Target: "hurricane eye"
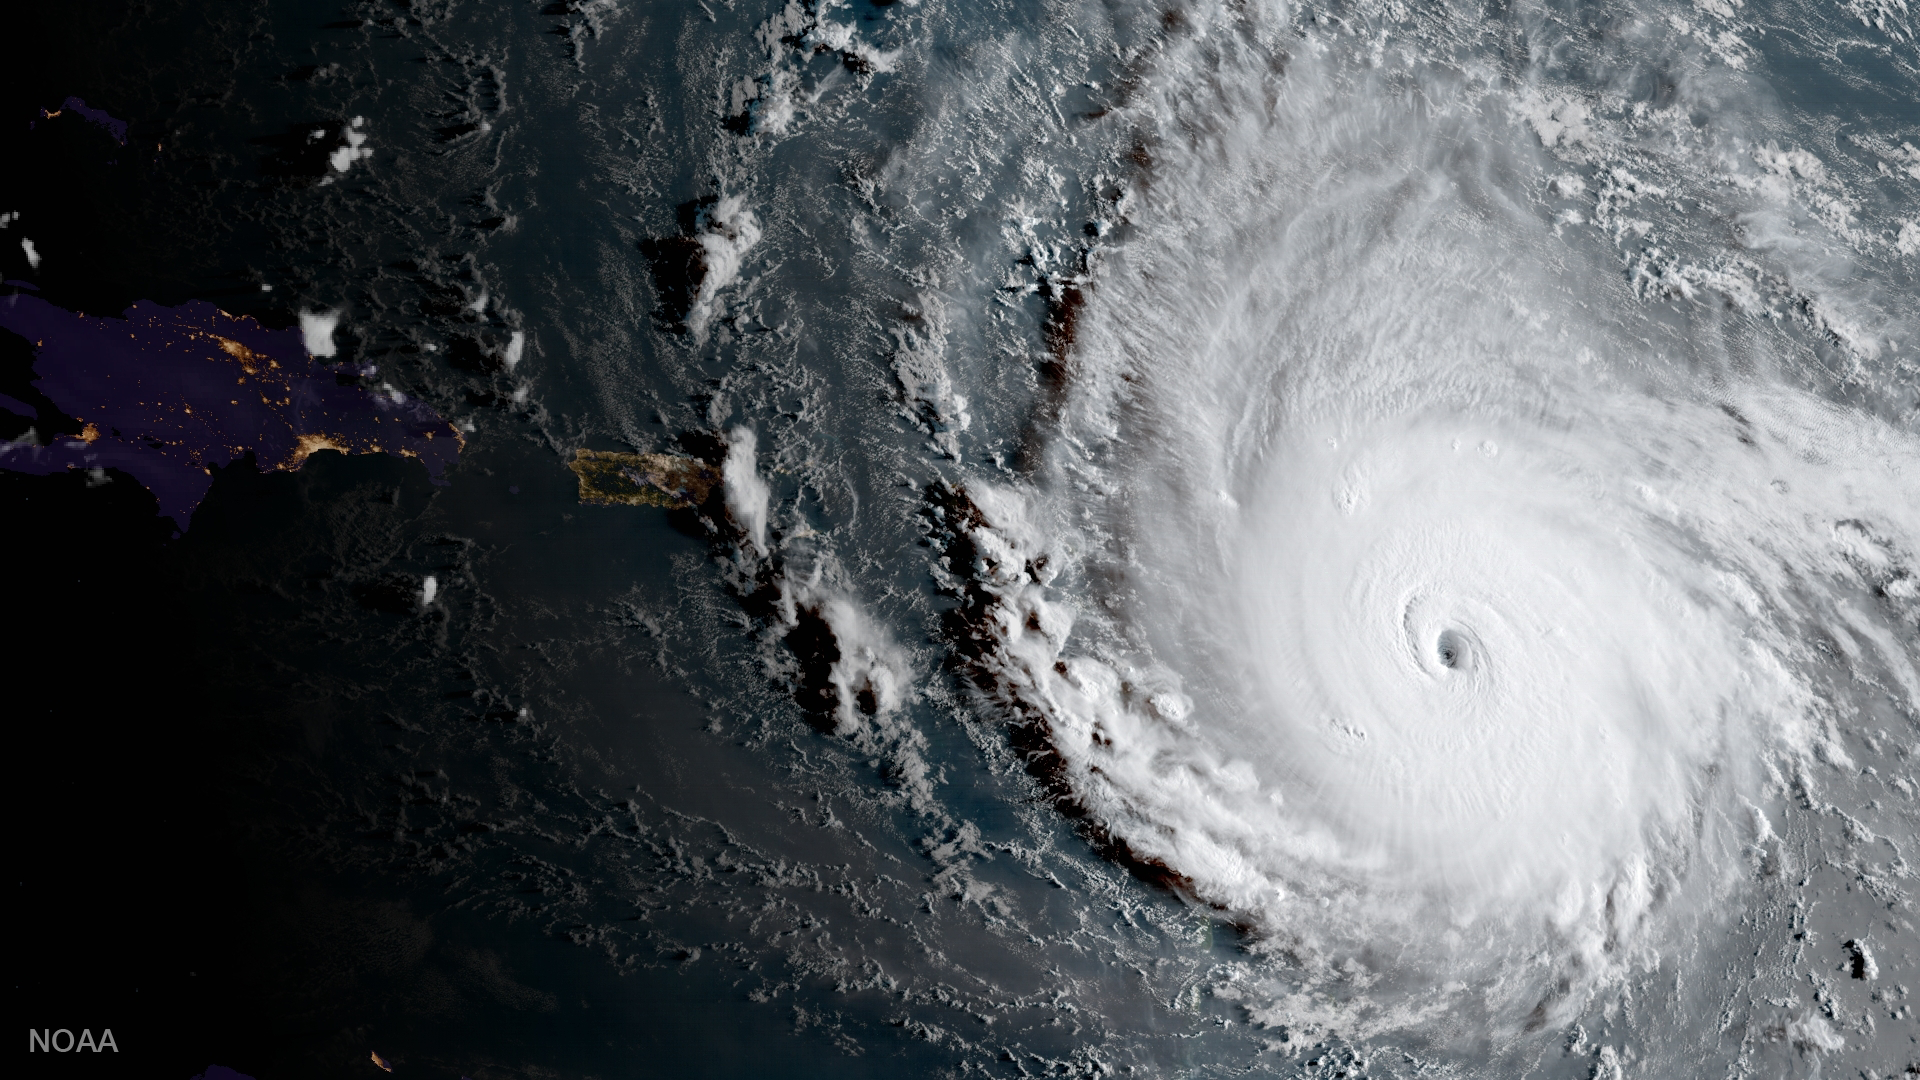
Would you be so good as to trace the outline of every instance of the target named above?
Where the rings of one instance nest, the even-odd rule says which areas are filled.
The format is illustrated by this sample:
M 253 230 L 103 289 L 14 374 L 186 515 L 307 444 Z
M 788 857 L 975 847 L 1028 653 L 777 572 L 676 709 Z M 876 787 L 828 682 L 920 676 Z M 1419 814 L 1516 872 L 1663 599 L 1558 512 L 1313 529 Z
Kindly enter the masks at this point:
M 1435 643 L 1435 656 L 1441 665 L 1450 669 L 1458 669 L 1468 666 L 1469 659 L 1467 642 L 1463 635 L 1451 629 L 1442 632 Z

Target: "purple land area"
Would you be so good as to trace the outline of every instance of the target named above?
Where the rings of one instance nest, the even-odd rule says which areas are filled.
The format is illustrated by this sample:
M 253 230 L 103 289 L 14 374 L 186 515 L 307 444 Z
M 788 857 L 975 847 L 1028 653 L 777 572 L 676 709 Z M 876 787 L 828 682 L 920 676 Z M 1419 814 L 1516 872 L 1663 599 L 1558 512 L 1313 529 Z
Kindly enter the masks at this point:
M 41 110 L 42 118 L 49 119 L 59 116 L 64 112 L 71 111 L 105 130 L 123 145 L 127 142 L 128 122 L 113 117 L 102 110 L 89 108 L 83 100 L 77 97 L 70 96 L 63 103 L 59 110 Z
M 85 424 L 82 434 L 41 445 L 25 439 L 0 446 L 0 469 L 45 475 L 65 469 L 117 468 L 137 478 L 157 496 L 161 510 L 183 533 L 212 483 L 210 469 L 253 453 L 262 470 L 294 470 L 313 452 L 391 453 L 420 459 L 437 485 L 460 452 L 463 440 L 457 430 L 429 408 L 385 387 L 372 391 L 337 376 L 349 369 L 325 365 L 307 353 L 300 330 L 273 331 L 199 300 L 172 309 L 139 302 L 117 319 L 79 315 L 23 292 L 0 297 L 0 326 L 27 339 L 36 349 L 37 388 L 61 410 Z

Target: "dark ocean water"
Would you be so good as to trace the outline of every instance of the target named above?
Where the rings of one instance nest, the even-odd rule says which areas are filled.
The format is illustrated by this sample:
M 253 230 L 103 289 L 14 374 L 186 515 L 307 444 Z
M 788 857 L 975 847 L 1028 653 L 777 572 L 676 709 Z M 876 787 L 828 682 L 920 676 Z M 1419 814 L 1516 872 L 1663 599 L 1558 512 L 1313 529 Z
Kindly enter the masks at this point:
M 339 359 L 458 426 L 466 444 L 439 487 L 415 459 L 315 453 L 295 472 L 226 465 L 179 538 L 135 475 L 1 476 L 13 594 L 22 1007 L 30 1027 L 113 1028 L 118 1055 L 28 1057 L 32 1075 L 194 1076 L 216 1063 L 261 1080 L 393 1067 L 400 1076 L 1893 1076 L 1915 1067 L 1913 873 L 1920 667 L 1920 368 L 1920 68 L 1903 0 L 1492 5 L 822 2 L 451 3 L 86 5 L 36 14 L 14 38 L 0 259 L 50 303 L 95 317 L 198 299 L 280 330 L 331 312 Z M 673 455 L 726 477 L 699 505 L 589 505 L 569 464 L 578 450 Z M 30 398 L 32 347 L 10 339 L 1 394 Z M 127 125 L 125 140 L 85 115 L 44 116 L 70 96 Z M 71 432 L 43 414 L 0 434 Z

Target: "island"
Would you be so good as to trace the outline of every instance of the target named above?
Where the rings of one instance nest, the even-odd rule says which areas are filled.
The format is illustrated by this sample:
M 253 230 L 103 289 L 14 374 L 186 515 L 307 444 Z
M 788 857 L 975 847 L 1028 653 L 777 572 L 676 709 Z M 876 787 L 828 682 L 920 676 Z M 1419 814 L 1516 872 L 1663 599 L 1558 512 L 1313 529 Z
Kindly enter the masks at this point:
M 116 318 L 91 317 L 58 307 L 11 283 L 17 290 L 0 298 L 0 327 L 26 339 L 34 347 L 36 386 L 55 406 L 84 425 L 80 433 L 43 444 L 32 434 L 0 446 L 0 469 L 39 474 L 81 468 L 104 480 L 106 469 L 117 469 L 142 482 L 158 499 L 160 510 L 183 533 L 212 484 L 212 470 L 251 455 L 261 470 L 296 470 L 316 451 L 333 450 L 348 454 L 388 453 L 419 459 L 436 485 L 464 447 L 461 433 L 429 407 L 384 384 L 363 385 L 373 369 L 325 363 L 311 352 L 301 329 L 274 330 L 200 300 L 171 308 L 141 301 Z
M 697 506 L 705 503 L 722 478 L 719 470 L 697 459 L 664 453 L 626 453 L 581 449 L 568 464 L 579 481 L 579 501 L 591 505 L 647 505 L 667 507 Z

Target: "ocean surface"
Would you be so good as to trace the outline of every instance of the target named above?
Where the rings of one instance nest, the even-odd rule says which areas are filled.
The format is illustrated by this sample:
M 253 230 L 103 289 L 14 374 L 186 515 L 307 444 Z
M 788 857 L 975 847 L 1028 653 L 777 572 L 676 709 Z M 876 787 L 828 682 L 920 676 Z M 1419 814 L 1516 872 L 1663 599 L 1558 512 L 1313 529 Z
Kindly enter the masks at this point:
M 31 234 L 42 295 L 92 315 L 198 298 L 284 328 L 329 318 L 330 345 L 464 434 L 440 488 L 416 460 L 315 453 L 294 473 L 222 469 L 185 534 L 155 547 L 183 626 L 235 852 L 234 976 L 264 1024 L 219 1061 L 256 1077 L 320 1074 L 377 1051 L 411 1074 L 463 1076 L 1897 1077 L 1920 1067 L 1914 891 L 1920 786 L 1920 47 L 1907 0 L 1534 3 L 735 0 L 482 5 L 424 2 L 160 9 L 86 47 L 149 66 L 75 76 L 73 92 L 129 124 L 114 167 L 146 177 L 110 212 L 143 224 L 120 237 L 31 191 L 1 241 Z M 703 469 L 713 489 L 600 505 L 568 467 L 584 449 Z M 122 254 L 62 271 L 82 247 Z

